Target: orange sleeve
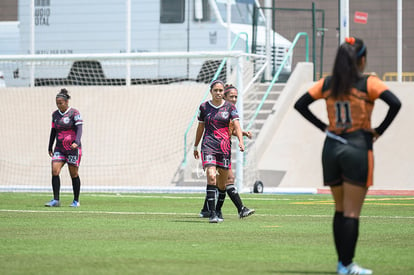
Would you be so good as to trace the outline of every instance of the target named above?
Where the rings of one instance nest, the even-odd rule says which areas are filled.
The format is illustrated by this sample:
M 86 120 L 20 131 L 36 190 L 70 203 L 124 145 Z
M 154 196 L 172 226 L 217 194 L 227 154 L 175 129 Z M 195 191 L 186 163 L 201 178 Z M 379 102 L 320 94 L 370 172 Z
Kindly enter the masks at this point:
M 312 87 L 308 89 L 308 92 L 315 100 L 323 98 L 322 90 L 325 79 L 326 78 L 322 78 L 317 82 L 312 86 Z
M 373 76 L 369 76 L 367 80 L 367 85 L 368 95 L 371 100 L 376 100 L 381 94 L 383 92 L 386 90 L 388 90 L 388 87 L 384 84 L 385 83 L 378 78 L 379 77 Z

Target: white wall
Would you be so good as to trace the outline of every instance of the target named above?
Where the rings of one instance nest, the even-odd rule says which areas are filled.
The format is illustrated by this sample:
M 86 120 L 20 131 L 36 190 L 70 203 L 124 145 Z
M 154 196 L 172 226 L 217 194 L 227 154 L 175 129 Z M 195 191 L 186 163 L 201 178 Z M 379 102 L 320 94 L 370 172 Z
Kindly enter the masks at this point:
M 195 113 L 208 86 L 204 84 L 189 84 L 184 83 L 173 85 L 151 85 L 104 87 L 67 87 L 72 97 L 69 104 L 79 110 L 84 120 L 82 141 L 83 153 L 79 172 L 84 190 L 102 187 L 109 189 L 115 186 L 133 189 L 142 186 L 174 186 L 172 179 L 183 159 L 184 133 L 192 117 Z M 0 189 L 5 186 L 26 186 L 49 190 L 51 181 L 50 160 L 47 150 L 51 124 L 51 113 L 56 110 L 55 97 L 61 87 L 37 87 L 35 88 L 4 88 L 0 90 L 0 116 L 2 120 L 2 128 L 0 136 Z M 62 186 L 72 187 L 65 167 L 61 172 Z M 194 142 L 195 128 L 189 133 L 189 147 Z
M 275 122 L 269 122 L 267 128 L 276 123 L 280 124 L 275 134 L 266 136 L 268 144 L 264 145 L 262 157 L 258 160 L 258 169 L 260 170 L 265 187 L 292 188 L 323 188 L 321 156 L 324 134 L 304 119 L 293 107 L 295 102 L 314 82 L 301 82 L 304 77 L 303 72 L 288 81 L 304 83 L 291 94 L 291 98 L 288 102 L 287 112 Z M 380 137 L 374 145 L 375 166 L 374 171 L 374 185 L 371 189 L 387 189 L 414 190 L 413 174 L 411 170 L 414 166 L 414 149 L 412 137 L 414 131 L 411 127 L 414 107 L 414 83 L 407 83 L 386 82 L 390 89 L 402 100 L 402 108 L 396 119 L 382 137 Z M 379 125 L 386 113 L 388 107 L 381 100 L 377 100 L 372 119 L 374 128 Z M 327 123 L 325 105 L 323 99 L 311 104 L 311 109 L 323 120 Z M 286 87 L 285 91 L 291 88 Z

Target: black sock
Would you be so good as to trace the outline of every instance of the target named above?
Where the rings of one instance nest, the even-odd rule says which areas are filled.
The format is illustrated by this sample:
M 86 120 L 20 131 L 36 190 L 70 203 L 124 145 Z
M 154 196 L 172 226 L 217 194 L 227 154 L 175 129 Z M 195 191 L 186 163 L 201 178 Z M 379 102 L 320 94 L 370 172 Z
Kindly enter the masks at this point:
M 337 252 L 338 258 L 338 262 L 342 258 L 340 254 L 342 252 L 341 249 L 341 239 L 342 235 L 341 233 L 343 225 L 343 212 L 340 212 L 336 211 L 334 216 L 333 223 L 333 232 L 335 247 Z
M 208 203 L 208 199 L 206 195 L 205 197 L 204 204 L 202 210 L 200 211 L 207 212 L 209 211 Z
M 218 198 L 216 206 L 216 211 L 221 211 L 222 206 L 224 202 L 226 196 L 226 192 L 227 191 L 223 190 L 218 189 Z
M 215 211 L 216 209 L 216 193 L 217 187 L 213 185 L 207 185 L 206 191 L 206 195 L 208 204 L 208 209 L 209 207 L 210 211 Z
M 341 251 L 342 249 L 341 258 L 341 262 L 346 266 L 353 262 L 352 261 L 354 257 L 359 230 L 359 219 L 355 218 L 344 217 L 343 220 L 342 234 Z
M 58 176 L 52 176 L 52 185 L 54 200 L 59 200 L 60 196 L 60 177 Z
M 235 186 L 233 185 L 235 184 L 230 184 L 226 186 L 226 189 L 227 193 L 238 210 L 238 212 L 239 214 L 243 207 L 243 204 Z
M 72 183 L 74 198 L 74 200 L 79 202 L 80 186 L 81 184 L 79 176 L 78 177 L 72 178 Z

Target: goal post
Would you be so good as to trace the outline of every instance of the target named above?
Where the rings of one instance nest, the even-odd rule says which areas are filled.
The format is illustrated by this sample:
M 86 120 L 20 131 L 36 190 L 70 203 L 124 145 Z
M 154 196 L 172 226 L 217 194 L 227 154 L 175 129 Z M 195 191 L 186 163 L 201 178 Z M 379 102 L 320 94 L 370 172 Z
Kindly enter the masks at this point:
M 7 71 L 6 81 L 12 86 L 57 86 L 62 84 L 86 86 L 93 85 L 104 85 L 149 84 L 156 79 L 161 85 L 168 82 L 191 80 L 208 83 L 213 77 L 221 61 L 226 58 L 235 59 L 241 55 L 246 55 L 239 51 L 224 51 L 222 52 L 157 52 L 106 54 L 73 54 L 39 55 L 0 55 L 0 60 L 3 71 Z M 225 69 L 220 76 L 225 76 Z
M 4 121 L 0 141 L 3 145 L 0 149 L 0 189 L 12 191 L 51 191 L 50 158 L 47 153 L 52 113 L 56 109 L 55 97 L 61 88 L 67 88 L 71 96 L 69 105 L 79 110 L 84 120 L 82 143 L 83 155 L 79 171 L 83 191 L 120 192 L 180 190 L 203 186 L 206 182 L 197 178 L 192 184 L 177 180 L 183 161 L 183 135 L 191 118 L 206 95 L 211 80 L 217 73 L 217 78 L 240 87 L 250 86 L 247 91 L 240 91 L 244 100 L 244 120 L 248 119 L 250 110 L 257 100 L 245 100 L 255 97 L 256 84 L 260 82 L 258 75 L 265 63 L 263 56 L 246 54 L 238 51 L 219 52 L 175 52 L 116 54 L 26 55 L 0 55 L 0 71 L 4 72 L 6 87 L 0 91 L 0 113 Z M 71 191 L 71 184 L 67 169 L 61 169 L 62 190 Z M 195 129 L 191 125 L 188 140 L 193 140 Z M 224 59 L 223 72 L 216 73 Z M 243 163 L 247 163 L 246 158 L 250 153 L 247 148 Z M 187 165 L 190 170 L 195 166 Z

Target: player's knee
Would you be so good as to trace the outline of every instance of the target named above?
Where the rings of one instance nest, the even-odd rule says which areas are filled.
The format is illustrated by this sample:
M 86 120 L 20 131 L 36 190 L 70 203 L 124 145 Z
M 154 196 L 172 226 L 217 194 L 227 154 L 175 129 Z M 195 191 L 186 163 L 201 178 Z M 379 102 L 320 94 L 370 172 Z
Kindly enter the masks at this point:
M 230 185 L 230 184 L 234 184 L 235 181 L 235 177 L 233 176 L 229 176 L 227 180 L 227 184 Z
M 75 178 L 78 177 L 78 169 L 75 167 L 69 166 L 69 171 L 71 178 Z
M 60 169 L 54 168 L 52 168 L 52 176 L 59 176 L 60 172 Z
M 216 183 L 216 175 L 214 170 L 214 174 L 212 170 L 208 170 L 207 175 L 207 180 L 208 184 L 210 184 L 215 185 Z
M 70 173 L 71 178 L 77 178 L 79 176 L 77 172 L 75 173 Z

